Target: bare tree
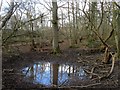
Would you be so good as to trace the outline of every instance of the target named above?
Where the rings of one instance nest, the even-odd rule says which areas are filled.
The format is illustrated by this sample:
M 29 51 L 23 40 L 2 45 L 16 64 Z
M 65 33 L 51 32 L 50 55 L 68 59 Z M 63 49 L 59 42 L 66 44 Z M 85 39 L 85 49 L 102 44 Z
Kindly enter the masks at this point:
M 58 36 L 59 38 L 58 33 L 59 32 L 58 25 L 58 14 L 57 10 L 58 12 L 57 0 L 52 0 L 52 7 L 53 5 L 52 11 L 52 15 L 53 21 L 52 19 L 53 29 L 53 53 L 59 53 L 60 51 L 59 44 L 58 41 L 59 40 Z
M 69 42 L 71 48 L 72 45 L 72 38 L 71 33 L 72 35 L 71 31 L 70 20 L 70 4 L 69 0 L 68 1 L 68 16 L 69 26 L 68 24 L 69 28 L 68 26 L 69 32 Z
M 77 44 L 76 35 L 75 20 L 75 9 L 74 4 L 74 0 L 72 0 L 72 10 L 73 22 L 72 35 L 72 45 L 73 45 Z

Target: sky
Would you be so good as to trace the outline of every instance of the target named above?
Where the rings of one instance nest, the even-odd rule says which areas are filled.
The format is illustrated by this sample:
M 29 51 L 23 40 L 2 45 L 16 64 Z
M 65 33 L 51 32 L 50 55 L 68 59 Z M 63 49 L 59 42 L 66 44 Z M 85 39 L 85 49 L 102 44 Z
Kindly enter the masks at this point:
M 50 0 L 33 0 L 36 1 L 39 3 L 39 1 L 40 1 L 40 3 L 44 4 L 43 5 L 37 4 L 36 5 L 36 9 L 35 7 L 36 13 L 46 13 L 47 11 L 47 10 L 44 6 L 45 4 L 45 6 L 49 7 L 48 6 L 46 3 L 46 2 L 50 5 L 51 5 L 51 1 L 53 0 Z M 6 7 L 7 8 L 8 8 L 11 0 L 0 0 L 0 15 L 4 15 L 7 13 L 5 12 L 4 11 L 5 9 L 7 11 Z M 58 2 L 58 6 L 60 6 L 64 4 L 65 4 L 64 7 L 67 7 L 67 2 L 68 0 L 61 0 L 57 0 Z M 87 0 L 88 1 L 113 1 L 120 2 L 120 0 Z M 80 2 L 80 4 L 84 1 L 86 0 L 76 0 L 79 2 Z M 19 2 L 22 1 L 26 1 L 24 0 L 16 0 L 15 1 Z M 63 13 L 64 12 L 66 12 L 66 10 L 62 8 Z M 79 8 L 82 8 L 82 6 L 81 4 Z M 57 12 L 62 12 L 60 10 L 61 10 L 60 8 L 59 11 Z M 2 8 L 1 5 L 1 1 L 2 3 Z M 69 0 L 70 1 L 70 2 L 73 0 Z M 52 1 L 57 1 L 55 0 L 54 0 Z M 61 3 L 60 1 L 61 1 L 63 2 Z M 29 1 L 31 0 L 27 0 Z M 87 8 L 87 7 L 86 6 L 86 8 Z
M 44 5 L 48 7 L 48 5 L 46 4 L 46 1 L 49 5 L 51 5 L 51 2 L 52 0 L 34 0 L 37 1 L 39 3 L 39 1 L 43 4 L 43 5 L 37 4 L 35 9 L 36 13 L 38 13 L 37 15 L 39 15 L 40 13 L 45 13 L 45 14 L 48 14 L 48 17 L 49 17 L 49 15 L 47 9 L 44 7 Z M 3 11 L 5 10 L 6 6 L 8 9 L 11 0 L 0 0 L 0 7 L 2 8 L 0 9 L 0 15 L 5 15 L 7 13 Z M 58 1 L 58 6 L 60 6 L 64 4 L 65 4 L 64 7 L 67 7 L 67 2 L 68 0 L 57 0 Z M 62 12 L 64 12 L 65 15 L 67 15 L 67 12 L 66 9 L 61 8 L 61 9 L 60 8 L 58 12 L 59 12 L 60 15 L 62 9 Z M 120 2 L 120 0 L 90 0 L 90 1 L 94 1 L 95 2 L 95 1 L 116 1 L 116 2 Z M 84 0 L 77 0 L 78 2 L 80 2 L 80 7 L 79 8 L 82 8 L 82 6 L 81 3 L 83 3 Z M 15 0 L 15 1 L 20 2 L 21 0 Z M 2 2 L 2 7 L 1 7 L 1 2 Z M 64 1 L 62 3 L 60 1 Z M 71 2 L 72 0 L 69 0 Z M 22 0 L 23 2 L 24 0 Z M 89 0 L 87 0 L 88 2 Z M 86 8 L 88 8 L 88 6 Z M 27 0 L 30 1 L 30 0 Z M 56 0 L 53 1 L 56 1 Z M 2 1 L 3 1 L 3 2 Z
M 8 7 L 10 3 L 11 0 L 0 0 L 0 8 L 1 6 L 1 1 L 2 3 L 2 7 L 1 9 L 2 11 L 4 7 Z M 113 1 L 120 2 L 120 0 L 86 0 L 89 1 L 94 1 L 92 2 L 99 1 L 108 1 L 106 2 Z M 35 0 L 37 1 L 41 1 L 39 2 L 44 3 L 45 1 L 49 3 L 53 0 Z M 65 1 L 66 2 L 68 0 L 56 0 L 59 1 Z M 81 2 L 85 0 L 78 0 L 76 0 L 80 2 L 81 1 Z M 18 2 L 22 0 L 14 0 Z M 54 0 L 52 1 L 57 1 L 55 0 Z M 70 0 L 68 1 L 73 1 L 71 0 Z M 59 5 L 59 4 L 58 3 L 58 5 Z

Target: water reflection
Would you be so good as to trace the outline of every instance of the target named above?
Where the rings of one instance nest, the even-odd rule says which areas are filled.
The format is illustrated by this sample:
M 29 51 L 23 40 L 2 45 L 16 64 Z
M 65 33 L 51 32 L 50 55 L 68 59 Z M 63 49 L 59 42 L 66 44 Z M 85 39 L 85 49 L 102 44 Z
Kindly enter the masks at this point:
M 83 68 L 76 66 L 72 65 L 60 64 L 52 64 L 48 62 L 49 63 L 45 63 L 39 62 L 41 63 L 37 63 L 32 66 L 24 68 L 23 70 L 22 68 L 22 72 L 25 76 L 25 80 L 29 82 L 31 82 L 31 81 L 36 84 L 42 84 L 47 86 L 51 86 L 53 84 L 57 85 L 61 85 L 63 83 L 67 80 L 68 80 L 73 77 L 77 77 L 81 80 L 85 80 L 86 78 L 86 74 L 83 69 Z

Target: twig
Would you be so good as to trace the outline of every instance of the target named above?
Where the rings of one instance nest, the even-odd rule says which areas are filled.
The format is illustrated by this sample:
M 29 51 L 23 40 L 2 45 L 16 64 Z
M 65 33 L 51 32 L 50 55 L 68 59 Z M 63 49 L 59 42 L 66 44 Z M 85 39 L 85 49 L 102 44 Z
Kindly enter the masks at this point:
M 3 72 L 13 72 L 13 69 L 3 69 Z
M 92 78 L 93 74 L 92 74 L 94 71 L 95 67 L 93 67 L 90 73 L 90 80 Z
M 51 11 L 52 8 L 50 7 L 48 8 L 47 6 L 40 2 L 40 0 L 39 0 L 39 4 L 43 6 L 48 10 Z M 48 6 L 49 6 L 49 5 L 48 4 Z M 49 8 L 50 8 L 50 9 L 49 10 Z
M 120 5 L 118 5 L 115 1 L 114 3 L 120 10 Z
M 98 80 L 99 82 L 99 77 L 98 77 L 91 79 L 91 81 Z
M 98 76 L 99 79 L 101 77 L 99 75 L 95 73 L 91 73 L 91 72 L 87 70 L 83 70 L 87 73 L 93 75 Z

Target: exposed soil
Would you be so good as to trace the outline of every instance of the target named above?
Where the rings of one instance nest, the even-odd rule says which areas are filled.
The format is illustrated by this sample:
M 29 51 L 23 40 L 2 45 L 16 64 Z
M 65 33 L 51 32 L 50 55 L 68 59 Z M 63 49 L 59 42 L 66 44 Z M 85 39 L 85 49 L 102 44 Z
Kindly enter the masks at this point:
M 80 88 L 117 88 L 118 86 L 118 74 L 120 71 L 118 68 L 119 63 L 117 59 L 115 62 L 115 66 L 113 71 L 109 78 L 100 79 L 98 78 L 108 74 L 111 68 L 112 63 L 108 64 L 104 64 L 100 61 L 103 59 L 103 54 L 100 50 L 96 49 L 82 48 L 71 48 L 65 47 L 63 48 L 61 53 L 56 55 L 53 54 L 52 55 L 50 46 L 46 46 L 37 50 L 38 51 L 31 51 L 30 49 L 30 45 L 20 45 L 18 47 L 21 53 L 13 53 L 12 55 L 6 54 L 3 53 L 2 72 L 2 88 L 5 89 L 11 90 L 15 90 L 18 88 L 22 88 L 30 90 L 34 88 L 35 90 L 39 88 L 47 88 L 42 85 L 33 84 L 32 82 L 30 83 L 24 81 L 23 78 L 24 77 L 22 73 L 20 71 L 23 67 L 27 67 L 26 66 L 38 61 L 38 62 L 43 61 L 55 63 L 66 63 L 83 66 L 90 67 L 85 69 L 86 73 L 89 73 L 94 67 L 92 78 L 88 81 L 80 82 L 82 81 L 75 81 L 71 82 L 71 84 L 67 86 L 62 86 L 58 88 L 67 88 L 71 90 L 71 89 Z M 64 47 L 64 43 L 60 45 L 62 46 L 63 45 Z M 55 87 L 50 87 L 53 88 Z M 15 47 L 14 45 L 13 47 Z M 89 75 L 90 77 L 90 74 Z

